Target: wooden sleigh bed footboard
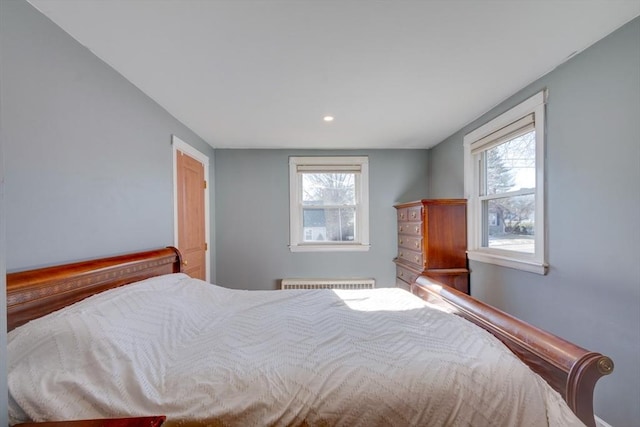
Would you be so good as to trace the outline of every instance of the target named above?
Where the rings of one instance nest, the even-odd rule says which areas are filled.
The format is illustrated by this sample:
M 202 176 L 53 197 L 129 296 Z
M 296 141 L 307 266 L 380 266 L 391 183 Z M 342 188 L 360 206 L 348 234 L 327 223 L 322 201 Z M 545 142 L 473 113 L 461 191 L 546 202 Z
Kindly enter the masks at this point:
M 596 383 L 601 376 L 609 374 L 613 369 L 613 362 L 608 357 L 584 349 L 558 337 L 543 331 L 460 292 L 422 276 L 412 286 L 413 293 L 430 302 L 448 307 L 452 311 L 495 335 L 534 371 L 542 377 L 563 396 L 569 406 L 584 423 L 591 427 L 595 426 L 593 410 L 593 392 Z M 25 323 L 100 292 L 159 275 L 180 272 L 182 264 L 179 251 L 171 247 L 154 250 L 7 274 L 7 302 L 8 330 L 13 329 Z
M 613 361 L 608 357 L 596 352 L 589 351 L 561 338 L 540 329 L 452 288 L 434 281 L 425 276 L 420 276 L 412 286 L 412 292 L 427 301 L 453 309 L 455 314 L 461 316 L 491 333 L 503 342 L 514 353 L 535 372 L 545 379 L 565 400 L 577 416 L 589 427 L 596 427 L 593 408 L 593 394 L 596 382 L 603 376 L 613 372 Z

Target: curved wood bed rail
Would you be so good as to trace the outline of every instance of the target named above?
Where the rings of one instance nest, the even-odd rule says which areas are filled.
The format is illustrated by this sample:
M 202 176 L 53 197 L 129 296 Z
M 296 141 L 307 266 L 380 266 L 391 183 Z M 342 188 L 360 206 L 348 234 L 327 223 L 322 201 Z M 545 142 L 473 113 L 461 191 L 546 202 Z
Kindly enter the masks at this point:
M 7 328 L 11 330 L 31 320 L 47 314 L 97 293 L 113 288 L 158 275 L 180 272 L 182 264 L 180 252 L 171 246 L 166 248 L 74 263 L 7 274 Z
M 613 370 L 613 362 L 610 358 L 599 353 L 589 351 L 559 337 L 537 328 L 525 322 L 452 288 L 434 281 L 425 276 L 420 276 L 413 285 L 413 293 L 427 301 L 451 309 L 457 314 L 488 331 L 498 338 L 534 371 L 544 378 L 565 400 L 577 416 L 589 427 L 596 427 L 593 409 L 593 393 L 596 383 L 600 377 L 610 374 Z

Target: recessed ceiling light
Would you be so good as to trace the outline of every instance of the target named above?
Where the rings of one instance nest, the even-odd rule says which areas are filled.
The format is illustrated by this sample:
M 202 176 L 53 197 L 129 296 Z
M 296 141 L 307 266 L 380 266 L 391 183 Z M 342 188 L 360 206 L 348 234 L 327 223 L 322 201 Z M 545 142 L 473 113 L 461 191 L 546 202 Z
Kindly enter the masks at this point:
M 323 119 L 326 122 L 331 122 L 335 119 L 334 118 L 333 116 L 326 115 L 328 116 L 324 116 Z

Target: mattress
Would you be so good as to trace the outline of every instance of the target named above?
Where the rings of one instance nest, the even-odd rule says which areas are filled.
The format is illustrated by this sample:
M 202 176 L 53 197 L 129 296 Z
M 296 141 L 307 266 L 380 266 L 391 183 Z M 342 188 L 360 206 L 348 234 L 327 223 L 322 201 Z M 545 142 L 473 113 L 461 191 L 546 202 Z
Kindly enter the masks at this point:
M 179 273 L 154 278 L 107 291 L 14 329 L 8 336 L 8 375 L 10 423 L 146 415 L 167 415 L 166 425 L 295 426 L 582 426 L 561 397 L 488 332 L 401 289 L 248 291 L 232 290 L 200 281 Z

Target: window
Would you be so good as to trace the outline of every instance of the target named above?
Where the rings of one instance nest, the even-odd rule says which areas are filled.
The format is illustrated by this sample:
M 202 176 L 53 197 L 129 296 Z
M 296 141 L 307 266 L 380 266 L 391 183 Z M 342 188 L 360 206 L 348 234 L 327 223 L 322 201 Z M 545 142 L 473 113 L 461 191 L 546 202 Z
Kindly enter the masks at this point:
M 464 137 L 465 169 L 465 194 L 468 200 L 468 259 L 520 269 L 541 274 L 546 274 L 544 187 L 544 111 L 546 92 L 540 92 Z
M 290 251 L 367 251 L 369 247 L 368 212 L 368 157 L 289 157 L 290 179 Z

